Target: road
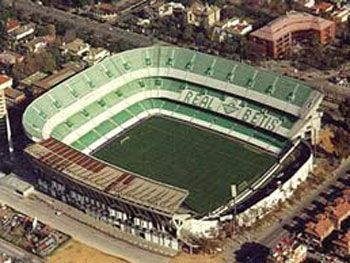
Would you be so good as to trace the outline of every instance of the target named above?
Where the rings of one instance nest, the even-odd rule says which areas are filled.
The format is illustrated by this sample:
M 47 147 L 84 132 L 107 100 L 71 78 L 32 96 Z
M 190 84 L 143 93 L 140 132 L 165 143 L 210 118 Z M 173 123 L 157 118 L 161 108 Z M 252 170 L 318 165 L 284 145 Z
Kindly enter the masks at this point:
M 350 158 L 343 163 L 342 163 L 340 167 L 334 172 L 334 176 L 329 180 L 326 181 L 310 194 L 305 197 L 301 202 L 297 203 L 299 204 L 287 213 L 289 214 L 280 221 L 276 223 L 273 227 L 269 229 L 263 237 L 256 241 L 271 248 L 284 236 L 288 236 L 288 231 L 283 228 L 283 225 L 287 224 L 287 225 L 291 224 L 293 217 L 301 214 L 303 209 L 311 205 L 312 202 L 318 198 L 318 196 L 333 184 L 341 177 L 346 173 L 346 171 L 350 169 Z
M 235 263 L 235 253 L 241 249 L 243 244 L 253 242 L 259 243 L 267 247 L 272 248 L 279 242 L 282 237 L 289 236 L 289 232 L 282 226 L 287 225 L 291 225 L 295 216 L 299 216 L 304 213 L 303 209 L 311 205 L 313 201 L 319 199 L 320 193 L 325 192 L 328 188 L 336 183 L 338 179 L 345 175 L 346 171 L 350 169 L 350 158 L 340 165 L 337 170 L 333 172 L 334 175 L 326 180 L 315 188 L 304 191 L 304 195 L 301 201 L 294 200 L 293 205 L 289 208 L 285 208 L 277 214 L 281 215 L 278 218 L 273 212 L 269 217 L 270 219 L 265 218 L 260 226 L 255 227 L 250 230 L 244 231 L 234 238 L 227 246 L 225 252 L 225 256 Z
M 345 98 L 350 98 L 350 91 L 349 87 L 347 87 L 330 83 L 328 80 L 331 76 L 337 75 L 337 71 L 335 70 L 322 71 L 315 68 L 308 69 L 304 71 L 300 70 L 295 70 L 295 68 L 291 65 L 291 61 L 275 61 L 265 61 L 267 62 L 262 63 L 262 67 L 264 68 L 280 74 L 285 74 L 291 77 L 303 80 L 305 82 L 311 87 L 320 91 L 325 94 L 327 98 L 337 101 L 341 101 Z
M 23 198 L 5 187 L 0 185 L 0 202 L 4 203 L 23 213 L 37 218 L 48 225 L 70 235 L 75 239 L 87 245 L 95 248 L 105 253 L 125 259 L 133 263 L 165 263 L 169 261 L 168 257 L 163 256 L 141 249 L 130 244 L 117 239 L 106 233 L 97 230 L 83 223 L 64 213 L 59 216 L 55 214 L 57 210 L 51 206 L 37 199 L 31 198 Z M 79 216 L 82 218 L 85 216 L 81 215 Z
M 72 24 L 77 31 L 77 32 L 82 31 L 93 32 L 97 36 L 103 39 L 107 39 L 111 42 L 115 42 L 119 40 L 125 40 L 132 43 L 137 47 L 148 46 L 154 44 L 151 38 L 143 35 L 132 32 L 129 32 L 116 27 L 112 27 L 109 23 L 101 23 L 97 21 L 61 10 L 52 7 L 48 7 L 36 4 L 28 0 L 16 0 L 13 8 L 19 11 L 24 11 L 23 14 L 38 17 L 46 19 L 50 19 L 50 21 L 57 21 L 68 24 Z

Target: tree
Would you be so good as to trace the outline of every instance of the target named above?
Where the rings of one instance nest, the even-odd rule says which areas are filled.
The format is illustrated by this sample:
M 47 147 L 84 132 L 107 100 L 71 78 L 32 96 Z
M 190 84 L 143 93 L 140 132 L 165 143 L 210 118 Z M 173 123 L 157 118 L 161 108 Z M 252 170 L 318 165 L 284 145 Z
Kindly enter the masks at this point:
M 196 34 L 195 39 L 197 45 L 204 46 L 206 41 L 206 38 L 203 32 L 200 32 Z
M 192 26 L 188 25 L 187 25 L 184 30 L 183 33 L 183 35 L 182 36 L 184 41 L 186 41 L 191 42 L 193 38 L 193 31 Z

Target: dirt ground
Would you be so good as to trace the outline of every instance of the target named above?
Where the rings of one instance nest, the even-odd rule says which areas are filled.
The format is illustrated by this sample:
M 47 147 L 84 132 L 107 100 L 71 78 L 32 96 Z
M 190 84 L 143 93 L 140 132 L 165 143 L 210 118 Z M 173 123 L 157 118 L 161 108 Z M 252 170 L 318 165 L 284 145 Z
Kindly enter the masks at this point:
M 332 129 L 329 127 L 327 127 L 319 131 L 319 146 L 327 152 L 331 154 L 334 152 L 334 145 L 332 142 L 332 138 L 334 137 L 334 133 Z
M 173 258 L 170 262 L 171 263 L 222 263 L 227 262 L 223 254 L 222 253 L 217 255 L 191 255 L 183 253 L 181 253 L 181 254 Z
M 105 254 L 95 249 L 80 243 L 74 240 L 70 241 L 57 251 L 50 257 L 48 259 L 48 263 L 128 263 L 127 261 Z

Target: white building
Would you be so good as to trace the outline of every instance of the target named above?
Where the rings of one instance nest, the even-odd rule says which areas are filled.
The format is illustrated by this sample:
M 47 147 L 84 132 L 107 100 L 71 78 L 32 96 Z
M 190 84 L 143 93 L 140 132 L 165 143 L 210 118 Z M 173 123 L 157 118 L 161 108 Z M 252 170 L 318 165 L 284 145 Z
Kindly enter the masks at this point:
M 9 33 L 12 38 L 17 41 L 23 40 L 25 38 L 30 36 L 34 34 L 35 30 L 35 24 L 31 23 L 24 25 L 14 30 Z
M 175 10 L 176 11 L 184 11 L 185 9 L 184 5 L 180 4 L 182 3 L 168 2 L 170 3 L 165 3 L 159 7 L 159 17 L 172 16 Z
M 246 35 L 253 30 L 253 28 L 251 24 L 250 24 L 246 21 L 236 17 L 234 17 L 220 24 L 218 24 L 214 27 L 213 34 L 213 39 L 217 39 L 221 42 L 227 39 L 232 38 L 230 39 L 235 38 L 238 36 L 242 36 Z
M 349 6 L 345 6 L 343 7 L 338 9 L 334 11 L 331 15 L 333 19 L 334 20 L 339 23 L 343 23 L 347 21 L 348 21 L 348 17 L 350 16 L 350 8 Z
M 111 53 L 107 50 L 103 48 L 99 47 L 97 48 L 91 48 L 89 54 L 85 59 L 88 63 L 95 64 L 101 61 L 105 58 L 109 56 L 110 56 Z
M 90 46 L 89 44 L 84 42 L 82 39 L 76 38 L 75 40 L 69 43 L 63 43 L 63 45 L 59 48 L 61 49 L 63 54 L 68 54 L 77 57 L 85 57 L 90 51 Z

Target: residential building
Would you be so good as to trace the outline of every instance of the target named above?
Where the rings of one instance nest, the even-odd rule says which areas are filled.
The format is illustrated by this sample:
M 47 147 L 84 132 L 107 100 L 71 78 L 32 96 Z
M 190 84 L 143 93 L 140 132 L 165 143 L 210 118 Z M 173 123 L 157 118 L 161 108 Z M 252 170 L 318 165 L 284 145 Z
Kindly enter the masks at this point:
M 47 46 L 55 41 L 55 36 L 52 36 L 49 35 L 45 36 L 37 37 L 26 43 L 22 45 L 22 47 L 26 53 L 35 53 L 40 51 L 46 48 Z
M 245 20 L 241 20 L 240 18 L 234 17 L 224 22 L 220 22 L 216 25 L 215 25 L 213 30 L 212 39 L 217 40 L 221 42 L 227 39 L 235 39 L 240 37 L 246 35 L 253 30 L 253 28 L 251 24 L 250 24 Z
M 305 233 L 311 237 L 317 242 L 321 242 L 333 232 L 336 228 L 336 227 L 333 221 L 329 218 L 327 214 L 318 214 L 316 217 L 316 222 L 310 221 L 305 225 Z
M 332 242 L 336 247 L 340 249 L 340 251 L 346 255 L 350 255 L 350 230 L 344 234 L 342 234 L 338 235 L 338 238 Z
M 336 25 L 334 21 L 327 20 L 323 18 L 305 13 L 295 12 L 291 12 L 274 20 L 265 26 L 253 32 L 249 35 L 250 42 L 256 47 L 258 53 L 264 56 L 268 56 L 276 59 L 285 57 L 290 53 L 291 49 L 296 42 L 303 41 L 309 41 L 314 36 L 318 38 L 321 45 L 325 45 L 332 42 L 335 38 Z
M 169 2 L 161 5 L 158 10 L 159 10 L 159 17 L 171 16 L 176 12 L 181 12 L 185 10 L 185 8 L 183 4 L 174 2 Z
M 188 8 L 187 9 L 187 22 L 188 24 L 192 24 L 196 26 L 201 26 L 205 28 L 211 28 L 215 24 L 220 21 L 220 13 L 221 9 L 218 7 L 214 5 L 203 4 L 202 2 L 196 1 L 192 3 L 192 5 Z
M 1 53 L 0 54 L 0 63 L 1 65 L 10 66 L 20 63 L 24 60 L 24 56 L 20 54 L 13 52 L 9 50 L 6 50 Z
M 115 6 L 111 4 L 103 3 L 95 5 L 91 8 L 90 13 L 95 19 L 103 21 L 108 21 L 113 20 L 117 18 L 119 9 Z
M 95 64 L 101 61 L 105 58 L 109 56 L 110 56 L 111 53 L 107 50 L 101 47 L 97 47 L 99 48 L 91 48 L 89 54 L 85 59 L 89 64 Z
M 337 23 L 342 23 L 347 22 L 350 15 L 350 8 L 346 6 L 344 6 L 334 11 L 331 15 L 334 21 L 339 22 Z
M 35 24 L 31 23 L 28 24 L 24 25 L 23 25 L 15 29 L 8 34 L 16 41 L 19 41 L 34 35 L 35 31 Z
M 327 206 L 325 209 L 328 214 L 330 219 L 335 223 L 337 229 L 339 230 L 341 229 L 341 225 L 343 221 L 350 217 L 350 204 L 345 198 L 341 197 L 338 197 L 332 204 Z
M 9 87 L 5 89 L 6 104 L 8 108 L 15 106 L 17 106 L 24 102 L 26 98 L 25 93 L 22 91 Z
M 319 14 L 324 14 L 332 12 L 334 8 L 334 5 L 330 3 L 326 2 L 321 2 L 317 3 L 311 8 L 313 13 L 318 15 Z
M 23 91 L 27 88 L 30 88 L 33 84 L 34 83 L 39 81 L 47 77 L 49 75 L 45 73 L 40 71 L 38 71 L 29 76 L 24 79 L 21 80 L 19 84 L 18 89 Z
M 71 42 L 67 43 L 63 43 L 63 45 L 59 48 L 61 49 L 63 54 L 68 54 L 74 57 L 84 57 L 88 54 L 90 50 L 90 46 L 89 44 L 84 42 L 82 39 L 77 38 Z
M 6 24 L 6 31 L 8 34 L 12 32 L 20 27 L 20 24 L 18 20 L 16 19 L 11 18 L 9 19 L 8 20 Z
M 316 3 L 315 0 L 305 0 L 304 3 L 305 1 L 304 6 L 307 8 L 313 8 L 311 7 L 315 6 Z
M 307 248 L 306 246 L 291 238 L 283 238 L 272 250 L 271 256 L 272 262 L 281 263 L 300 263 L 305 261 L 307 257 Z

